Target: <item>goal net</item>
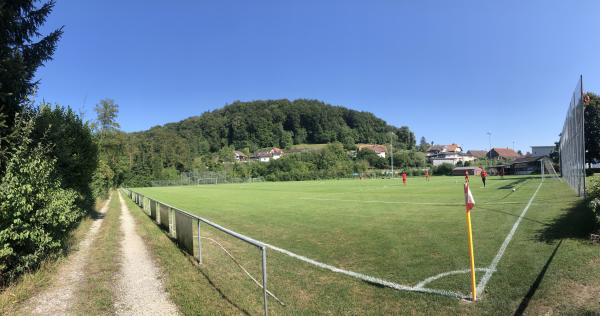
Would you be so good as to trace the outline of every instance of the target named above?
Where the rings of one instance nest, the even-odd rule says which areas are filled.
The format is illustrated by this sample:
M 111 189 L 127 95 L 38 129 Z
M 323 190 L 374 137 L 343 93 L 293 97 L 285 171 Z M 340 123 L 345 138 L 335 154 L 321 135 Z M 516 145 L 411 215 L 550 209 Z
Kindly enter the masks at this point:
M 580 77 L 572 97 L 563 127 L 560 140 L 559 152 L 560 156 L 560 171 L 564 180 L 577 192 L 578 196 L 585 196 L 585 152 L 584 129 L 584 112 L 583 95 L 582 78 Z
M 560 177 L 556 171 L 553 164 L 551 160 L 547 158 L 544 158 L 540 161 L 541 165 L 541 174 L 545 179 L 549 179 L 560 180 Z

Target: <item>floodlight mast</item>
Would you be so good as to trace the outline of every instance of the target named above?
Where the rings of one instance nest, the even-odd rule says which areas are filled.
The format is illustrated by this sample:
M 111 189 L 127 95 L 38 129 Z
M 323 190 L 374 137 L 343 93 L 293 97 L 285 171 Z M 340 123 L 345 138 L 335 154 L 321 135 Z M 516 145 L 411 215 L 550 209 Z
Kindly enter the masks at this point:
M 391 164 L 391 178 L 394 178 L 394 169 L 393 152 L 393 134 L 390 134 L 390 146 Z
M 492 158 L 491 155 L 492 155 L 491 150 L 492 149 L 491 144 L 491 137 L 492 133 L 488 131 L 487 133 L 489 141 L 489 145 L 488 160 L 488 167 L 490 167 L 490 162 Z

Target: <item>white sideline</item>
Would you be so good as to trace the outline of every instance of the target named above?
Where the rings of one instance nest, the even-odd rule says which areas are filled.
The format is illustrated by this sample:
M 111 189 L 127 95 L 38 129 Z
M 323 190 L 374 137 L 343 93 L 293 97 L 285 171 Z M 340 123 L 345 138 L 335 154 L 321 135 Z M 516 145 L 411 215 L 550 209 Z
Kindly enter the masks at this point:
M 513 225 L 511 230 L 507 236 L 504 241 L 493 260 L 485 274 L 477 286 L 477 292 L 478 296 L 482 295 L 485 288 L 491 277 L 496 270 L 497 265 L 503 256 L 519 225 L 521 221 L 531 205 L 542 185 L 544 181 L 544 178 L 542 178 L 541 182 L 520 215 Z

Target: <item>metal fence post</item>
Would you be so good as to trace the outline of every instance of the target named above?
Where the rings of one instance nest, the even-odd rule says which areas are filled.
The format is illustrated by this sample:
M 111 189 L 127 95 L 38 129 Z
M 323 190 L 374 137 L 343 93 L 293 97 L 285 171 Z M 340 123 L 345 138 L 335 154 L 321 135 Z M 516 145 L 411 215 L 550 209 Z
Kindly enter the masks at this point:
M 262 259 L 262 272 L 263 276 L 262 283 L 263 287 L 264 305 L 264 316 L 268 315 L 268 303 L 267 282 L 267 273 L 266 252 L 266 247 L 262 245 L 261 249 Z
M 202 264 L 202 254 L 201 235 L 201 229 L 200 220 L 198 220 L 197 223 L 197 230 L 198 252 L 198 260 L 199 264 Z

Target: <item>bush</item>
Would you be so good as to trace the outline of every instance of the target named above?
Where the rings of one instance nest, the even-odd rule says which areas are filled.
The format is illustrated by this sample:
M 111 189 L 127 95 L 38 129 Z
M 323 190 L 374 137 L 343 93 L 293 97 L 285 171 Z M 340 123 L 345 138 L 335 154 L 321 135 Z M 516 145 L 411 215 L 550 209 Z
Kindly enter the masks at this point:
M 434 166 L 433 170 L 433 174 L 436 175 L 449 175 L 451 174 L 454 167 L 452 164 L 446 163 L 444 163 L 438 166 Z
M 600 232 L 600 177 L 595 176 L 590 178 L 589 185 L 587 189 L 587 194 L 589 201 L 589 206 L 595 214 L 596 220 L 596 226 Z
M 48 159 L 50 148 L 39 143 L 35 146 L 32 137 L 34 121 L 17 118 L 14 136 L 8 140 L 12 149 L 7 152 L 6 170 L 0 181 L 0 283 L 4 285 L 25 271 L 35 268 L 42 260 L 61 249 L 69 231 L 78 221 L 84 213 L 76 204 L 78 196 L 77 191 L 70 189 L 62 189 L 60 179 L 56 177 L 56 159 Z

